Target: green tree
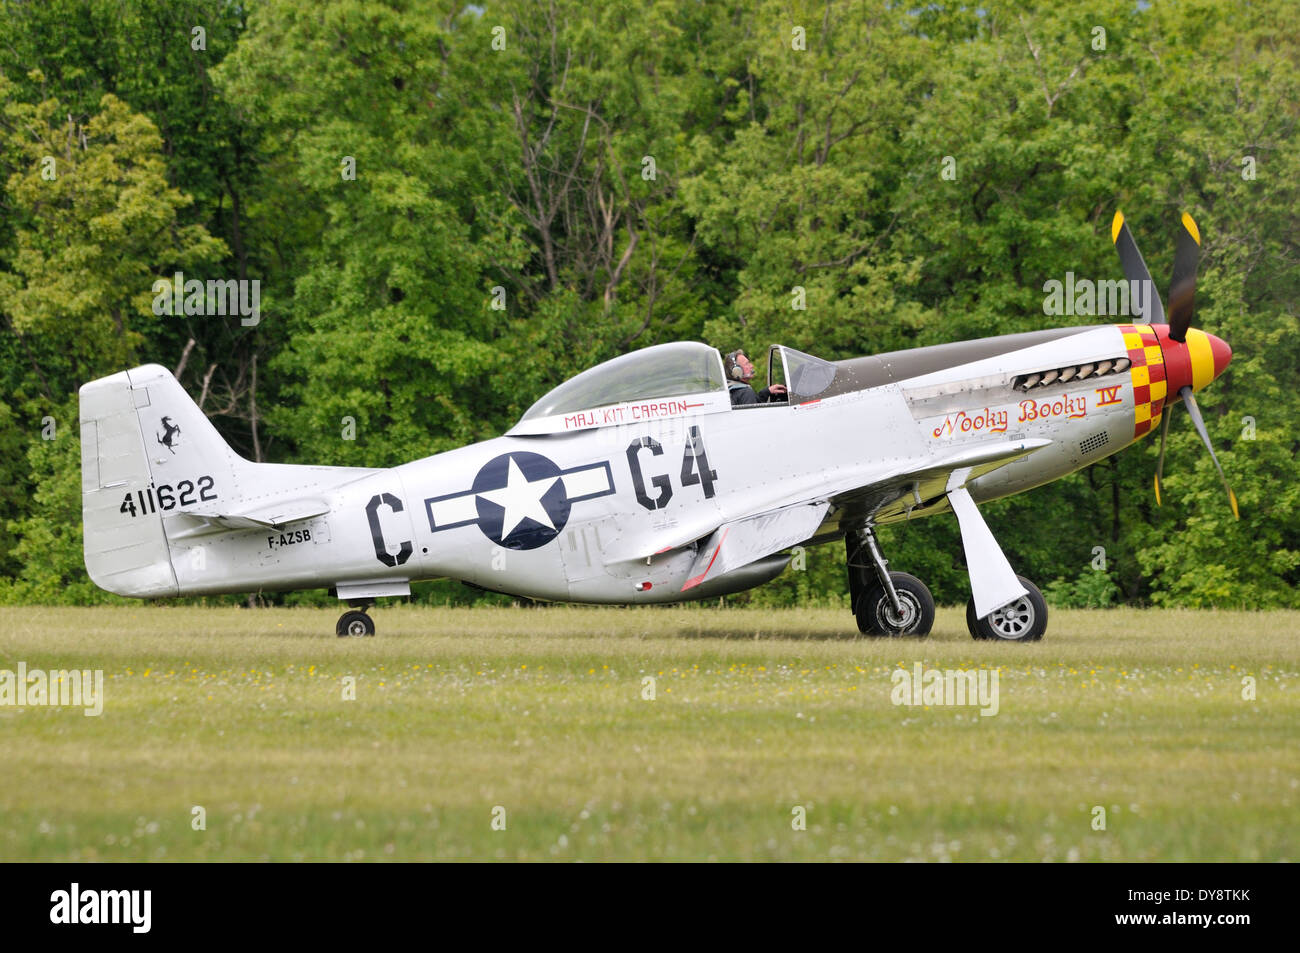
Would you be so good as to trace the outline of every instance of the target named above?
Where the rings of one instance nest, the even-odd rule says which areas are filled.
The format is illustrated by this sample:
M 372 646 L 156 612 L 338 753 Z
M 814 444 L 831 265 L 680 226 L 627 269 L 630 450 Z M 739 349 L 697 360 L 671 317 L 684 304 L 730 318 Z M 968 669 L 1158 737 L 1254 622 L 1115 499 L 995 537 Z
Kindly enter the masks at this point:
M 156 262 L 169 259 L 195 265 L 221 257 L 225 247 L 198 225 L 179 225 L 175 218 L 188 199 L 166 183 L 159 135 L 151 122 L 109 94 L 86 124 L 60 121 L 66 113 L 55 99 L 32 104 L 10 99 L 3 108 L 3 163 L 11 171 L 4 184 L 4 199 L 10 213 L 11 243 L 0 260 L 0 310 L 9 331 L 8 349 L 19 360 L 8 368 L 3 416 L 17 426 L 4 436 L 12 452 L 23 439 L 30 449 L 5 458 L 17 493 L 7 493 L 6 524 L 20 538 L 0 559 L 21 566 L 26 579 L 39 575 L 46 581 L 29 591 L 42 595 L 64 591 L 69 599 L 79 592 L 62 557 L 74 550 L 80 564 L 80 459 L 76 449 L 76 384 L 139 363 L 143 328 L 161 321 L 151 310 Z M 53 447 L 41 432 L 45 418 L 52 418 L 58 435 Z M 23 473 L 12 461 L 25 458 L 32 469 Z M 50 560 L 34 559 L 37 552 L 51 553 Z M 0 92 L 8 87 L 0 74 Z
M 268 152 L 280 158 L 266 185 L 299 196 L 296 207 L 319 209 L 320 235 L 283 306 L 292 337 L 272 368 L 283 377 L 287 402 L 270 415 L 273 427 L 292 436 L 302 458 L 339 463 L 392 464 L 489 435 L 499 426 L 507 358 L 490 344 L 507 327 L 508 314 L 492 310 L 482 271 L 492 253 L 514 261 L 511 236 L 495 226 L 503 206 L 481 192 L 495 127 L 503 120 L 484 100 L 471 57 L 462 60 L 456 31 L 472 28 L 453 16 L 431 17 L 421 5 L 355 0 L 303 11 L 296 3 L 269 3 L 255 10 L 240 46 L 215 73 L 235 107 L 264 117 Z M 345 417 L 355 421 L 355 441 L 342 439 Z
M 834 359 L 910 345 L 931 315 L 908 291 L 920 278 L 924 262 L 898 254 L 893 243 L 899 199 L 911 179 L 899 134 L 911 124 L 931 83 L 929 42 L 917 35 L 909 13 L 854 5 L 788 5 L 765 3 L 744 49 L 749 58 L 745 77 L 727 81 L 737 95 L 726 116 L 735 124 L 735 136 L 720 144 L 707 134 L 697 134 L 683 191 L 700 240 L 712 257 L 733 262 L 736 292 L 730 314 L 716 316 L 703 327 L 710 340 L 743 344 L 755 354 L 777 341 Z

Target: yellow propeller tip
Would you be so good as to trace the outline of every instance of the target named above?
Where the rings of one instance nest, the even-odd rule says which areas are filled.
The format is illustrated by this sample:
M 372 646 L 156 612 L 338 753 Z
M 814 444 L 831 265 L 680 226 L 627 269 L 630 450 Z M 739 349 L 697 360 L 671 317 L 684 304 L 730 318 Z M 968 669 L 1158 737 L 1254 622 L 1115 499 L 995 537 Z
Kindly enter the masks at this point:
M 1111 227 L 1112 239 L 1112 243 L 1116 242 L 1125 220 L 1122 211 L 1117 210 L 1113 218 Z
M 1157 506 L 1162 506 L 1161 498 L 1159 477 L 1157 476 L 1154 480 L 1154 484 Z
M 1239 520 L 1240 518 L 1237 498 L 1235 497 L 1235 493 L 1230 490 L 1229 492 L 1231 505 L 1234 516 L 1235 519 Z
M 1182 223 L 1189 233 L 1199 246 L 1201 241 L 1199 230 L 1195 222 L 1188 213 L 1183 213 L 1182 218 Z

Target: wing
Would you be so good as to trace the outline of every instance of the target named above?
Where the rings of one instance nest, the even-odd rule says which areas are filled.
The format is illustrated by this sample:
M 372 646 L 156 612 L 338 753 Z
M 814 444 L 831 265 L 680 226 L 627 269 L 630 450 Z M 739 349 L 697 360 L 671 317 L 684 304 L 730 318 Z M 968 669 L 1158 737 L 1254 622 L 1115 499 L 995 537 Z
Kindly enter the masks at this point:
M 861 522 L 869 519 L 874 522 L 928 515 L 949 508 L 948 493 L 986 474 L 1023 458 L 1051 444 L 1050 439 L 1027 439 L 990 441 L 966 447 L 920 466 L 902 467 L 893 472 L 862 481 L 856 485 L 840 489 L 830 497 L 841 523 Z
M 993 441 L 967 447 L 918 467 L 882 472 L 878 464 L 867 470 L 837 476 L 810 495 L 804 487 L 803 498 L 781 500 L 754 513 L 737 514 L 719 524 L 715 515 L 706 522 L 676 527 L 636 550 L 610 553 L 607 562 L 646 558 L 697 544 L 696 557 L 683 591 L 776 552 L 844 526 L 906 513 L 932 513 L 950 504 L 948 494 L 965 487 L 968 482 L 1050 445 L 1044 438 L 1006 441 Z
M 821 524 L 831 504 L 824 500 L 798 504 L 729 522 L 717 528 L 698 552 L 689 577 L 681 591 L 686 591 L 710 579 L 811 538 Z

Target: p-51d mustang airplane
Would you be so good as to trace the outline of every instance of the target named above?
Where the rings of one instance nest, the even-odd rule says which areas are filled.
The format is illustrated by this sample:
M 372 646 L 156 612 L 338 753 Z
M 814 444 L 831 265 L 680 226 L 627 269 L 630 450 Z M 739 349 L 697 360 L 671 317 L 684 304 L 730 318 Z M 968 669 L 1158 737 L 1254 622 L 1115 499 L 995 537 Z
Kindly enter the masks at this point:
M 738 592 L 771 580 L 788 565 L 791 547 L 845 540 L 852 604 L 861 633 L 927 635 L 934 619 L 934 600 L 919 578 L 886 569 L 874 527 L 952 510 L 959 522 L 973 594 L 966 616 L 973 637 L 1027 642 L 1043 637 L 1048 611 L 1038 588 L 1012 570 L 976 505 L 1039 486 L 1109 456 L 1148 433 L 1163 416 L 1156 498 L 1171 404 L 1181 399 L 1213 455 L 1193 394 L 1223 372 L 1232 357 L 1227 343 L 1190 327 L 1200 234 L 1184 214 L 1165 324 L 1163 308 L 1121 213 L 1111 229 L 1129 283 L 1142 301 L 1144 323 L 1051 329 L 832 362 L 776 345 L 769 352 L 769 381 L 787 384 L 789 401 L 733 408 L 719 351 L 700 343 L 665 344 L 623 355 L 579 374 L 540 398 L 504 436 L 386 470 L 250 463 L 233 452 L 167 369 L 151 364 L 88 383 L 80 391 L 85 562 L 95 584 L 122 596 L 155 597 L 328 587 L 353 607 L 337 622 L 337 635 L 373 635 L 367 608 L 376 598 L 409 594 L 411 580 L 451 577 L 490 590 L 548 600 L 615 604 L 672 602 Z

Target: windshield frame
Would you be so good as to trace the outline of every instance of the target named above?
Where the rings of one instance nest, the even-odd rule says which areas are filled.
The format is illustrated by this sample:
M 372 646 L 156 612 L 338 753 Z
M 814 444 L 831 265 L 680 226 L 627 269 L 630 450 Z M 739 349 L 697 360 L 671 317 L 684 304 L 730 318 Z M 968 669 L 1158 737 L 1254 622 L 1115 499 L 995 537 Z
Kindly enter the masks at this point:
M 829 389 L 839 370 L 836 364 L 803 351 L 779 344 L 772 344 L 769 351 L 769 381 L 773 380 L 774 358 L 778 352 L 780 356 L 781 380 L 787 387 L 791 404 L 817 399 Z M 796 389 L 796 377 L 800 385 L 808 383 L 809 390 Z M 810 377 L 808 371 L 814 372 Z

